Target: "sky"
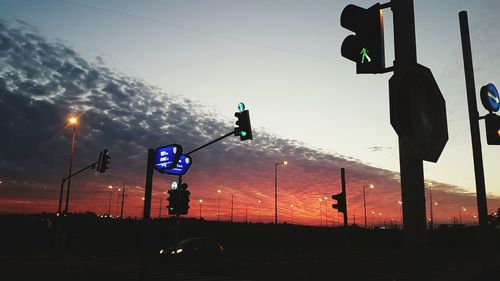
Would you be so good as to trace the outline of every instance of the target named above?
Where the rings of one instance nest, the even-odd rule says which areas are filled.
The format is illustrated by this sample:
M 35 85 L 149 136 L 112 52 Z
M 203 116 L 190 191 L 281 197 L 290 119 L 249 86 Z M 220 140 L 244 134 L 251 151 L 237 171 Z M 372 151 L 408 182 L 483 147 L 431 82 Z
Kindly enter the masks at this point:
M 65 124 L 68 114 L 80 114 L 75 155 L 75 167 L 87 166 L 105 146 L 112 152 L 111 170 L 104 174 L 88 173 L 74 180 L 74 210 L 107 211 L 109 194 L 107 186 L 129 186 L 129 215 L 140 215 L 146 149 L 177 142 L 189 150 L 232 130 L 237 103 L 243 101 L 250 111 L 255 141 L 241 143 L 234 137 L 194 154 L 192 169 L 186 177 L 193 195 L 190 216 L 198 216 L 198 198 L 204 198 L 203 208 L 208 218 L 214 218 L 217 207 L 217 189 L 221 189 L 222 214 L 227 219 L 231 192 L 235 194 L 237 218 L 243 220 L 247 204 L 253 220 L 259 208 L 264 221 L 273 219 L 274 163 L 286 160 L 291 164 L 279 167 L 280 217 L 290 220 L 294 204 L 296 222 L 317 225 L 321 214 L 333 215 L 330 196 L 339 190 L 340 167 L 346 167 L 352 203 L 358 219 L 362 218 L 361 196 L 362 186 L 373 183 L 376 188 L 367 194 L 368 212 L 382 213 L 384 218 L 399 220 L 399 163 L 397 137 L 389 122 L 388 80 L 392 74 L 356 75 L 354 63 L 340 56 L 340 45 L 349 32 L 340 26 L 340 14 L 348 1 L 28 1 L 0 0 L 3 50 L 0 58 L 2 86 L 2 136 L 2 151 L 0 155 L 0 188 L 1 212 L 53 211 L 61 175 L 66 172 L 71 131 Z M 475 188 L 458 18 L 458 11 L 468 10 L 477 89 L 500 78 L 496 51 L 500 38 L 498 24 L 494 19 L 500 8 L 498 1 L 449 1 L 415 1 L 415 11 L 418 61 L 431 69 L 446 101 L 449 139 L 438 163 L 424 162 L 425 177 L 436 190 L 433 194 L 439 206 L 435 216 L 448 223 L 463 205 L 470 212 L 468 219 L 472 220 Z M 500 175 L 497 171 L 498 147 L 486 145 L 484 127 L 481 123 L 484 164 L 490 211 L 499 206 Z M 392 65 L 393 54 L 392 16 L 390 10 L 384 10 L 386 65 Z M 159 198 L 174 178 L 156 174 L 154 206 L 159 206 Z M 358 1 L 353 4 L 368 8 L 374 2 Z M 479 114 L 486 114 L 478 98 Z M 317 199 L 328 197 L 327 205 Z M 111 193 L 115 205 L 117 193 Z

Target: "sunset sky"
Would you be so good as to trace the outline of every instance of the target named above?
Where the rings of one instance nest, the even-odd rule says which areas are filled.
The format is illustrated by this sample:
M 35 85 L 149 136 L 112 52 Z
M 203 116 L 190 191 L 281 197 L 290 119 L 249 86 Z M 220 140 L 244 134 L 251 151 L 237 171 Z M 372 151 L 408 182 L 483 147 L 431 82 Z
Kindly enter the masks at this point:
M 274 164 L 286 160 L 290 163 L 279 167 L 279 220 L 291 222 L 292 211 L 295 223 L 318 225 L 327 212 L 330 223 L 337 214 L 331 207 L 331 195 L 340 191 L 340 167 L 346 167 L 348 200 L 351 223 L 355 212 L 357 224 L 363 221 L 362 187 L 373 183 L 375 189 L 366 189 L 368 220 L 400 221 L 399 155 L 396 135 L 389 122 L 388 80 L 392 74 L 356 75 L 354 63 L 340 56 L 340 45 L 349 32 L 340 26 L 340 13 L 349 2 L 366 8 L 376 3 L 368 1 L 314 1 L 308 0 L 238 1 L 58 1 L 0 0 L 0 213 L 29 213 L 56 210 L 60 179 L 67 171 L 71 133 L 67 120 L 70 114 L 78 115 L 74 164 L 77 169 L 97 160 L 99 150 L 110 149 L 112 167 L 105 173 L 86 172 L 73 179 L 70 211 L 107 212 L 111 185 L 113 213 L 116 209 L 117 189 L 127 185 L 125 216 L 140 216 L 143 200 L 147 149 L 173 143 L 179 143 L 188 151 L 233 130 L 238 102 L 244 102 L 250 111 L 255 140 L 243 143 L 234 136 L 193 154 L 193 166 L 184 178 L 191 192 L 190 216 L 199 217 L 199 199 L 203 199 L 202 216 L 208 219 L 217 219 L 218 189 L 221 189 L 221 219 L 229 220 L 231 195 L 234 194 L 235 220 L 244 221 L 246 210 L 250 221 L 257 221 L 260 208 L 261 221 L 270 222 L 274 219 Z M 449 140 L 438 162 L 423 164 L 428 189 L 432 182 L 435 221 L 449 224 L 463 206 L 463 222 L 472 223 L 477 212 L 471 146 L 458 18 L 458 11 L 468 10 L 477 90 L 484 84 L 499 82 L 500 24 L 495 19 L 500 11 L 499 1 L 418 0 L 415 5 L 418 62 L 431 69 L 447 104 Z M 484 123 L 480 122 L 489 213 L 500 206 L 499 147 L 486 145 Z M 166 204 L 165 191 L 176 178 L 155 173 L 152 215 L 157 216 L 161 196 Z M 388 8 L 385 12 L 386 65 L 392 65 L 393 55 L 392 13 Z M 478 98 L 479 113 L 486 115 Z M 327 203 L 318 199 L 328 197 Z

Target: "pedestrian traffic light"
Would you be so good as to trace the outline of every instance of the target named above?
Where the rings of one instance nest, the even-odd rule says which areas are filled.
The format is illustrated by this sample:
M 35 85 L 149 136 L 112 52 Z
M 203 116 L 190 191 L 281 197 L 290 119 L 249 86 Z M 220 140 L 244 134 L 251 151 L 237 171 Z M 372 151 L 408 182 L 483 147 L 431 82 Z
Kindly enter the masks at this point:
M 104 173 L 110 167 L 106 166 L 110 163 L 109 159 L 111 158 L 107 149 L 104 149 L 104 151 L 100 153 L 100 155 L 98 165 L 98 170 L 100 173 Z
M 249 112 L 248 110 L 243 110 L 235 113 L 235 117 L 239 118 L 236 122 L 237 127 L 235 128 L 234 129 L 234 135 L 236 136 L 240 136 L 240 141 L 249 140 L 247 139 L 253 140 L 251 125 L 250 121 Z
M 337 204 L 332 204 L 332 207 L 340 212 L 345 213 L 346 211 L 346 199 L 345 192 L 342 192 L 334 195 L 332 195 L 332 199 L 336 200 L 337 202 Z
M 355 35 L 350 35 L 345 38 L 341 47 L 341 55 L 350 60 L 356 62 L 356 73 L 382 73 L 385 68 L 385 61 L 383 23 L 383 13 L 380 4 L 378 3 L 367 9 L 362 8 L 351 4 L 345 7 L 341 15 L 341 26 L 355 33 Z
M 172 189 L 167 191 L 168 195 L 169 193 L 169 197 L 168 199 L 169 203 L 167 207 L 168 209 L 168 214 L 170 215 L 174 215 L 178 213 L 179 203 L 179 189 Z
M 499 116 L 495 114 L 491 113 L 485 116 L 486 132 L 487 140 L 487 144 L 492 145 L 500 145 L 500 116 Z

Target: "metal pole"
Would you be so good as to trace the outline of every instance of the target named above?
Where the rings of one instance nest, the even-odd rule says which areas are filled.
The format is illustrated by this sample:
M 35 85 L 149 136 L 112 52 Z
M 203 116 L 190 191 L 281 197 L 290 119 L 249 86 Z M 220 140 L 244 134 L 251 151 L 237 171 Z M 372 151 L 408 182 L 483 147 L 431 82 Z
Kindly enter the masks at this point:
M 220 221 L 220 192 L 218 192 L 218 208 L 217 217 L 217 221 Z
M 430 229 L 432 230 L 434 227 L 433 210 L 433 204 L 432 193 L 432 189 L 431 186 L 429 191 L 430 193 L 430 215 L 431 219 L 430 224 Z
M 109 204 L 108 205 L 108 215 L 111 216 L 111 204 L 112 192 L 112 188 L 110 188 Z
M 199 201 L 199 218 L 201 221 L 202 215 L 202 201 Z
M 162 198 L 160 194 L 160 199 L 159 212 L 159 216 L 157 217 L 161 218 L 162 208 Z
M 234 194 L 231 194 L 231 222 L 233 222 L 233 208 L 234 198 Z
M 403 138 L 399 137 L 400 173 L 403 209 L 404 232 L 406 253 L 407 261 L 405 262 L 408 280 L 427 280 L 429 276 L 429 271 L 427 263 L 427 237 L 424 182 L 423 161 L 414 157 L 410 148 L 406 143 Z M 396 75 L 404 71 L 406 66 L 417 63 L 415 31 L 414 6 L 413 0 L 392 0 L 391 7 L 393 12 L 394 30 L 394 48 L 395 52 L 394 73 Z
M 480 235 L 480 246 L 484 253 L 488 253 L 491 239 L 489 231 L 488 220 L 488 213 L 487 202 L 484 173 L 481 145 L 479 125 L 479 115 L 477 107 L 475 85 L 471 46 L 467 12 L 462 10 L 459 14 L 460 27 L 462 46 L 464 64 L 465 80 L 466 84 L 469 118 L 471 133 L 471 138 L 473 154 L 474 169 L 476 188 L 476 194 L 478 212 Z
M 275 163 L 275 224 L 278 224 L 278 211 L 277 213 L 278 206 L 277 202 L 278 198 L 277 189 L 278 182 L 277 173 L 277 168 L 280 163 Z
M 69 201 L 70 191 L 71 177 L 72 167 L 74 155 L 74 148 L 76 129 L 76 124 L 73 124 L 72 140 L 71 145 L 71 153 L 69 167 L 68 177 L 67 192 L 66 197 L 65 208 L 64 212 L 67 213 L 69 210 Z
M 155 149 L 148 149 L 147 164 L 146 174 L 145 193 L 144 198 L 143 217 L 142 226 L 143 230 L 142 235 L 142 245 L 141 250 L 139 270 L 139 274 L 140 280 L 144 280 L 147 268 L 149 247 L 150 225 L 150 221 L 151 203 L 153 180 L 153 176 L 155 161 Z
M 363 195 L 364 211 L 364 220 L 365 228 L 367 228 L 367 221 L 366 206 L 365 192 L 366 186 L 363 186 Z
M 115 218 L 118 218 L 119 202 L 120 198 L 120 194 L 121 193 L 117 192 L 117 202 L 116 207 Z M 119 189 L 118 191 L 120 191 Z
M 120 218 L 123 219 L 124 203 L 125 195 L 125 191 L 126 185 L 123 185 L 122 196 L 121 205 Z

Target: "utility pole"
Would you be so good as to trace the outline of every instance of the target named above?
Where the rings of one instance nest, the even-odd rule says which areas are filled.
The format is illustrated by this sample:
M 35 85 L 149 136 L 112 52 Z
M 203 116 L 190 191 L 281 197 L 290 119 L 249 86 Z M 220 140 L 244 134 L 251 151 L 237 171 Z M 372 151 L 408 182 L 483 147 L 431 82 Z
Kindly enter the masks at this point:
M 231 224 L 233 221 L 233 210 L 234 198 L 234 194 L 231 194 Z
M 465 78 L 467 95 L 469 118 L 473 155 L 474 169 L 476 188 L 476 195 L 478 211 L 480 237 L 479 242 L 482 253 L 483 260 L 489 262 L 488 256 L 490 252 L 489 248 L 491 239 L 488 223 L 488 212 L 484 173 L 481 144 L 479 125 L 479 113 L 477 108 L 476 95 L 473 66 L 471 46 L 468 19 L 466 10 L 459 13 L 460 28 L 464 65 Z
M 123 219 L 124 204 L 125 194 L 126 185 L 123 185 L 122 193 L 121 208 L 120 215 L 120 219 Z
M 416 158 L 412 152 L 412 149 L 402 136 L 399 136 L 400 176 L 403 207 L 403 213 L 406 254 L 406 271 L 410 280 L 427 280 L 429 276 L 427 261 L 427 238 L 426 221 L 425 198 L 423 163 L 422 159 Z M 394 49 L 395 53 L 394 68 L 394 75 L 398 75 L 404 71 L 406 67 L 417 63 L 414 11 L 414 4 L 413 0 L 391 0 L 391 8 L 393 12 L 394 30 Z

